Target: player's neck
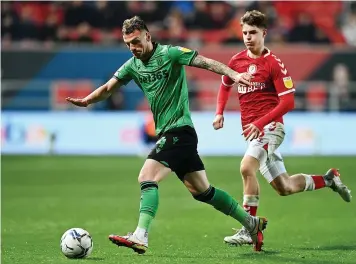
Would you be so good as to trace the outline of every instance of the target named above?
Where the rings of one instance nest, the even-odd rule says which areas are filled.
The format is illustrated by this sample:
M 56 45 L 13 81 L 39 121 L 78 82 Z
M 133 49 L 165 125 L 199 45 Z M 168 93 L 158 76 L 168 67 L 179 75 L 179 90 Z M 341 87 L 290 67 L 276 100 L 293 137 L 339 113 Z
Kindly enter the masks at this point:
M 265 48 L 265 46 L 263 46 L 260 48 L 252 51 L 250 50 L 249 49 L 247 53 L 248 57 L 255 59 L 256 59 L 262 56 L 264 52 Z

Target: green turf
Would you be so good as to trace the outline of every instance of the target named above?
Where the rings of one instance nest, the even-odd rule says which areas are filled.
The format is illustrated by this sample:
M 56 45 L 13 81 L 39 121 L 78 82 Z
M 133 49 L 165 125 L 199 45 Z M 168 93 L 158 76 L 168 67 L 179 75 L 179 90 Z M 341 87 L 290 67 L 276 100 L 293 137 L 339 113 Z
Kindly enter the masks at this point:
M 127 263 L 254 263 L 258 264 L 271 263 L 304 263 L 317 264 L 356 263 L 356 214 L 355 203 L 346 203 L 329 189 L 299 194 L 288 197 L 280 197 L 260 178 L 262 192 L 259 213 L 269 218 L 269 224 L 265 236 L 265 252 L 255 254 L 250 246 L 239 248 L 226 246 L 222 241 L 224 236 L 231 234 L 231 227 L 239 227 L 234 220 L 221 214 L 208 206 L 194 201 L 178 179 L 173 175 L 160 185 L 160 207 L 150 235 L 150 249 L 144 256 L 137 255 L 129 249 L 116 247 L 108 241 L 107 236 L 112 233 L 123 234 L 136 228 L 140 193 L 137 176 L 143 161 L 139 158 L 117 157 L 50 157 L 2 156 L 2 263 L 9 264 L 23 263 L 27 264 L 98 263 L 116 264 Z M 285 161 L 290 173 L 323 173 L 331 166 L 336 166 L 342 169 L 343 181 L 356 191 L 356 157 L 286 157 Z M 204 158 L 211 183 L 226 190 L 241 201 L 241 180 L 238 174 L 239 158 Z M 70 227 L 81 227 L 86 229 L 93 235 L 94 247 L 92 255 L 87 260 L 67 260 L 59 250 L 59 241 L 63 232 Z

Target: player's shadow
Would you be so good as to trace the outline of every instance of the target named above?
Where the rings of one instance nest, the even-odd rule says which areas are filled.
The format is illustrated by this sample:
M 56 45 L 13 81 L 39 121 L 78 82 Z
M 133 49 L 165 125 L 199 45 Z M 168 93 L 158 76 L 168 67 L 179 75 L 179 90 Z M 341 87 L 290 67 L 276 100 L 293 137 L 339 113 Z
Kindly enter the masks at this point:
M 218 254 L 216 255 L 212 255 L 208 256 L 204 255 L 190 255 L 170 254 L 166 254 L 162 253 L 164 254 L 152 255 L 145 255 L 145 257 L 152 256 L 150 257 L 167 258 L 173 258 L 177 257 L 183 259 L 198 259 L 223 260 L 221 259 L 226 260 L 232 259 L 230 260 L 236 260 L 236 256 L 235 254 L 227 255 L 222 256 Z M 259 255 L 264 255 L 262 256 L 279 254 L 281 252 L 275 251 L 265 251 L 261 252 L 257 252 L 243 253 L 241 254 L 246 256 L 246 260 L 254 256 Z M 240 257 L 241 253 L 237 253 Z
M 349 251 L 356 250 L 356 245 L 327 245 L 329 246 L 312 247 L 300 247 L 296 249 L 305 250 L 311 250 L 318 251 L 322 250 L 329 251 L 336 250 Z
M 105 259 L 106 258 L 96 257 L 87 257 L 89 258 L 85 258 L 84 261 L 104 261 Z

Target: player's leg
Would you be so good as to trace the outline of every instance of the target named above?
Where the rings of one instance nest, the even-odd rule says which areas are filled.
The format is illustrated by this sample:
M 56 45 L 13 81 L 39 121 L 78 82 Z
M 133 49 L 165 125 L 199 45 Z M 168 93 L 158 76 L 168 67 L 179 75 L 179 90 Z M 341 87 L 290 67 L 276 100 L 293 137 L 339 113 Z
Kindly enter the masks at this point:
M 259 162 L 256 158 L 251 156 L 247 154 L 243 158 L 241 162 L 240 168 L 240 172 L 242 177 L 243 183 L 243 207 L 246 212 L 253 216 L 256 216 L 259 202 L 259 192 L 260 190 L 258 181 L 256 176 L 259 166 Z M 252 240 L 250 235 L 247 229 L 243 227 L 244 228 L 238 229 L 232 228 L 236 231 L 233 235 L 224 237 L 224 242 L 231 245 L 236 245 L 252 244 Z
M 213 207 L 227 215 L 231 216 L 242 223 L 243 225 L 247 225 L 251 217 L 243 209 L 230 195 L 223 191 L 210 185 L 206 175 L 204 165 L 197 151 L 197 137 L 194 130 L 189 133 L 182 133 L 179 135 L 182 144 L 180 148 L 177 148 L 176 156 L 184 156 L 185 158 L 179 163 L 173 164 L 173 170 L 184 184 L 196 200 L 207 203 L 213 206 Z
M 260 190 L 259 185 L 257 178 L 257 173 L 260 168 L 268 159 L 269 153 L 273 153 L 280 145 L 283 142 L 285 133 L 283 124 L 277 122 L 273 122 L 264 127 L 264 132 L 263 136 L 257 139 L 252 140 L 249 144 L 244 157 L 241 162 L 240 171 L 243 179 L 244 187 L 244 206 L 248 212 L 252 215 L 256 215 L 259 199 L 259 194 Z
M 267 154 L 266 145 L 267 147 L 270 139 L 268 136 L 269 129 L 264 136 L 258 139 L 252 140 L 249 144 L 245 154 L 241 162 L 240 168 L 240 172 L 242 177 L 244 186 L 243 191 L 243 206 L 247 212 L 253 216 L 256 216 L 259 203 L 259 197 L 260 189 L 257 177 L 257 172 L 260 167 L 267 159 Z M 235 229 L 236 232 L 233 235 L 224 237 L 224 242 L 231 245 L 238 245 L 251 244 L 252 242 L 251 238 L 249 234 L 245 228 Z
M 246 211 L 252 215 L 256 215 L 259 202 L 259 186 L 256 174 L 259 168 L 267 161 L 268 153 L 272 153 L 280 145 L 284 138 L 284 129 L 283 124 L 274 122 L 272 122 L 265 127 L 263 136 L 257 139 L 252 140 L 249 144 L 243 159 L 242 158 L 240 169 L 244 184 L 244 200 L 243 204 Z M 236 233 L 231 236 L 226 236 L 223 240 L 230 245 L 239 245 L 250 244 L 252 241 L 245 227 L 240 229 L 236 229 Z
M 185 148 L 186 160 L 181 164 L 180 168 L 175 170 L 176 174 L 182 181 L 195 199 L 202 202 L 212 205 L 217 210 L 232 217 L 241 223 L 251 235 L 254 242 L 254 247 L 256 251 L 260 251 L 263 243 L 263 235 L 262 230 L 266 227 L 267 221 L 265 218 L 259 218 L 249 215 L 237 202 L 234 198 L 224 191 L 210 185 L 206 175 L 204 165 L 198 154 L 196 148 Z
M 151 159 L 147 159 L 144 164 L 139 174 L 138 180 L 140 184 L 141 192 L 140 210 L 139 221 L 136 229 L 134 233 L 139 238 L 148 238 L 148 232 L 152 222 L 156 214 L 158 208 L 159 202 L 158 187 L 158 183 L 166 177 L 172 170 L 159 162 L 155 160 Z
M 318 189 L 325 187 L 330 186 L 331 182 L 322 175 L 317 175 L 297 174 L 290 177 L 287 172 L 280 152 L 277 150 L 271 155 L 270 155 L 266 162 L 261 166 L 260 171 L 265 178 L 276 191 L 280 196 L 285 196 L 304 191 L 310 191 Z
M 167 165 L 165 156 L 167 152 L 165 144 L 158 144 L 149 155 L 142 168 L 139 174 L 138 180 L 141 188 L 141 195 L 139 219 L 137 227 L 134 233 L 130 233 L 126 236 L 110 235 L 109 238 L 115 245 L 132 248 L 136 252 L 140 254 L 145 253 L 148 247 L 148 233 L 153 220 L 156 214 L 159 204 L 158 183 L 166 177 L 172 170 Z M 160 148 L 158 152 L 156 149 Z
M 249 232 L 252 238 L 254 243 L 254 247 L 256 251 L 260 251 L 262 247 L 263 243 L 263 235 L 262 231 L 266 228 L 267 220 L 263 218 L 254 217 L 248 214 L 238 203 L 233 197 L 224 191 L 218 188 L 211 186 L 207 178 L 205 170 L 200 170 L 198 171 L 190 172 L 185 174 L 183 178 L 183 182 L 187 188 L 196 200 L 212 205 L 215 209 L 235 219 L 241 223 Z M 177 175 L 181 178 L 181 175 Z
M 335 169 L 330 169 L 323 175 L 314 175 L 301 173 L 290 176 L 287 173 L 281 156 L 279 152 L 275 151 L 261 169 L 261 173 L 276 191 L 282 196 L 286 196 L 305 191 L 312 191 L 327 187 L 329 187 L 333 190 L 339 193 L 340 196 L 347 202 L 351 202 L 351 196 L 350 191 L 341 181 L 339 172 Z
M 242 177 L 243 183 L 243 206 L 248 213 L 253 216 L 256 216 L 259 200 L 260 187 L 257 178 L 257 172 L 260 166 L 259 160 L 254 157 L 248 154 L 243 157 L 240 167 L 240 172 Z

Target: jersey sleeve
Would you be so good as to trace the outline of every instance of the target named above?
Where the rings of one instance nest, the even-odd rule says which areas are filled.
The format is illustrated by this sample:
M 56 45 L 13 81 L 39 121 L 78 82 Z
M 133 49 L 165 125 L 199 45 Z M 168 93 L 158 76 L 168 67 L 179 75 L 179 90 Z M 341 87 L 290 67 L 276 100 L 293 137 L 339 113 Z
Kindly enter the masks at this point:
M 281 96 L 286 94 L 295 92 L 295 89 L 292 78 L 283 62 L 278 58 L 272 54 L 271 59 L 271 74 L 273 82 L 277 92 L 278 96 Z
M 130 71 L 131 65 L 131 60 L 129 60 L 118 69 L 114 74 L 113 78 L 115 78 L 122 82 L 123 82 L 124 86 L 132 80 L 132 78 Z
M 176 46 L 171 46 L 168 50 L 169 57 L 170 57 L 173 62 L 182 65 L 187 65 L 189 66 L 193 60 L 198 54 L 198 52 L 194 50 L 191 50 L 187 48 Z

